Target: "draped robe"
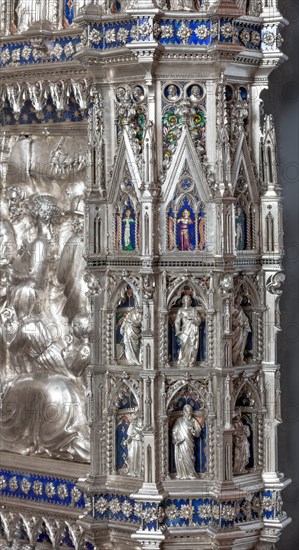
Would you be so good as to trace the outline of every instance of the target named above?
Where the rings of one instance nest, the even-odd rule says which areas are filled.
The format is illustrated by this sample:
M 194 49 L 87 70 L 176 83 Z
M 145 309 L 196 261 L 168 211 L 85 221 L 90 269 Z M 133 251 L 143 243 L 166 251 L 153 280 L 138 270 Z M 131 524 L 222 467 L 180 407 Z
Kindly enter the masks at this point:
M 197 474 L 195 470 L 194 439 L 194 437 L 199 437 L 201 432 L 201 428 L 197 421 L 193 418 L 188 419 L 184 416 L 176 421 L 172 431 L 172 437 L 175 448 L 175 454 L 176 476 L 179 479 L 193 479 L 197 478 Z

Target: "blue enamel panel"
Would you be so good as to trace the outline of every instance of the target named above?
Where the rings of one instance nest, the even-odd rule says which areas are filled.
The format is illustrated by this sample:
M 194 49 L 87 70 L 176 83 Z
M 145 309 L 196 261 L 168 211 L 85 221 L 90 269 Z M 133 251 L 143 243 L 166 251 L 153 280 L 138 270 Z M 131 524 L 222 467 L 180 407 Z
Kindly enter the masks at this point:
M 215 42 L 230 43 L 234 41 L 249 49 L 259 50 L 261 45 L 261 25 L 248 22 L 241 22 L 226 18 L 222 18 L 218 21 L 195 19 L 172 19 L 166 18 L 159 20 L 157 29 L 154 28 L 155 36 L 159 43 L 165 45 L 190 45 L 202 47 L 206 47 Z M 15 66 L 37 63 L 61 62 L 72 60 L 74 54 L 81 50 L 81 36 L 62 36 L 47 42 L 48 54 L 37 48 L 30 40 L 21 41 L 19 36 L 15 42 L 9 42 L 0 47 L 0 67 Z M 90 48 L 101 50 L 124 47 L 137 39 L 143 41 L 150 41 L 150 32 L 146 25 L 150 25 L 150 19 L 139 17 L 138 26 L 136 20 L 130 19 L 123 21 L 108 21 L 99 25 L 93 24 L 89 25 L 88 36 Z M 71 25 L 74 17 L 74 6 L 72 0 L 65 0 L 65 26 Z M 219 39 L 217 25 L 219 25 Z M 115 4 L 117 13 L 117 2 Z
M 0 50 L 0 67 L 25 65 L 39 63 L 46 64 L 57 61 L 62 62 L 72 60 L 73 56 L 78 51 L 78 47 L 81 42 L 80 36 L 72 37 L 66 36 L 49 42 L 47 45 L 48 49 L 48 54 L 44 55 L 42 51 L 38 49 L 29 41 L 3 44 Z
M 49 503 L 58 505 L 69 506 L 74 506 L 80 508 L 85 508 L 85 501 L 82 492 L 76 488 L 76 483 L 65 479 L 51 477 L 34 474 L 27 474 L 16 471 L 12 471 L 0 469 L 0 491 L 4 496 Z

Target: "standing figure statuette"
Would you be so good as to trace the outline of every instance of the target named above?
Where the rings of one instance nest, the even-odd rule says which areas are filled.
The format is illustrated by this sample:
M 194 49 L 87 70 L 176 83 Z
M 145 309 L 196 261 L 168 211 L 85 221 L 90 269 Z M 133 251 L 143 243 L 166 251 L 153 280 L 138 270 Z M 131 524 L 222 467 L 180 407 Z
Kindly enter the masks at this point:
M 127 466 L 127 475 L 135 477 L 141 477 L 142 457 L 142 434 L 143 428 L 141 418 L 135 413 L 128 428 L 127 435 L 127 447 L 128 451 Z
M 180 242 L 180 250 L 183 251 L 189 251 L 193 249 L 191 242 L 189 226 L 193 224 L 194 224 L 194 222 L 190 217 L 190 213 L 188 209 L 184 209 L 182 213 L 182 217 L 178 219 L 179 228 Z
M 123 341 L 126 359 L 129 364 L 136 365 L 140 364 L 141 335 L 142 319 L 141 313 L 136 309 L 132 309 L 124 318 L 121 327 L 120 331 L 123 337 Z
M 190 367 L 195 365 L 198 351 L 199 341 L 199 327 L 201 323 L 201 316 L 195 307 L 192 307 L 192 298 L 188 295 L 184 295 L 182 299 L 183 307 L 180 308 L 175 319 L 175 329 L 176 337 L 178 337 L 180 344 L 178 362 L 180 366 L 186 366 Z
M 235 416 L 232 421 L 234 429 L 233 436 L 233 454 L 234 458 L 233 465 L 233 473 L 236 475 L 247 473 L 246 466 L 248 465 L 250 457 L 250 447 L 248 439 L 250 435 L 250 430 L 249 426 L 245 425 L 242 420 L 241 415 L 241 411 L 242 410 L 238 409 Z
M 239 306 L 233 308 L 232 321 L 233 338 L 232 341 L 232 360 L 234 365 L 244 362 L 244 354 L 247 341 L 248 335 L 251 331 L 250 322 L 241 305 L 242 297 L 239 300 Z
M 245 249 L 246 237 L 246 230 L 245 215 L 241 207 L 239 206 L 238 206 L 236 211 L 235 222 L 235 245 L 237 250 L 243 250 Z
M 174 451 L 176 471 L 176 479 L 194 479 L 198 478 L 195 468 L 194 438 L 200 436 L 201 431 L 201 427 L 197 421 L 192 416 L 192 412 L 193 410 L 191 405 L 185 405 L 183 409 L 183 416 L 176 421 L 172 430 L 172 439 L 174 446 Z
M 131 210 L 127 209 L 125 213 L 125 216 L 122 221 L 123 221 L 124 231 L 124 250 L 128 251 L 132 251 L 135 249 L 134 248 L 131 237 L 131 230 L 130 226 L 131 224 L 135 224 L 135 220 L 131 217 Z

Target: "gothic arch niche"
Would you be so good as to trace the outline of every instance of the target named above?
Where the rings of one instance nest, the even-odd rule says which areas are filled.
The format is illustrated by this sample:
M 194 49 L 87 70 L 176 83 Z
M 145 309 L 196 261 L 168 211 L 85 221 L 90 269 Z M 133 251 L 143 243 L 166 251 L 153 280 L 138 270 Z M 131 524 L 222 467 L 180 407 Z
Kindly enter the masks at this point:
M 125 253 L 137 253 L 140 249 L 140 205 L 136 197 L 133 183 L 129 175 L 127 169 L 125 175 L 121 184 L 120 187 L 119 197 L 114 207 L 114 229 L 115 233 L 114 238 L 114 249 L 116 253 L 124 252 Z
M 275 134 L 274 123 L 272 115 L 266 115 L 264 120 L 263 135 L 261 143 L 261 149 L 262 173 L 264 184 L 271 187 L 276 186 L 278 182 L 277 165 L 277 154 L 276 139 Z
M 206 342 L 206 305 L 201 293 L 197 292 L 192 284 L 187 281 L 182 284 L 173 292 L 168 301 L 168 361 L 171 366 L 179 366 L 185 368 L 197 366 L 207 360 L 206 351 L 207 347 Z
M 236 391 L 234 401 L 234 411 L 232 423 L 234 428 L 233 439 L 233 475 L 241 475 L 252 472 L 262 468 L 263 464 L 263 459 L 261 451 L 262 447 L 261 443 L 263 436 L 263 415 L 260 397 L 257 390 L 254 385 L 250 380 L 244 380 Z
M 188 252 L 193 251 L 202 251 L 205 249 L 206 235 L 206 213 L 204 205 L 199 196 L 193 181 L 187 171 L 182 177 L 177 185 L 175 192 L 167 207 L 167 221 L 166 225 L 167 231 L 167 249 L 169 252 L 178 251 Z
M 236 200 L 235 207 L 235 245 L 237 252 L 240 251 L 256 249 L 256 225 L 257 207 L 250 196 L 243 169 L 240 172 L 237 182 L 234 195 Z
M 129 427 L 137 413 L 139 413 L 139 399 L 135 389 L 130 382 L 122 381 L 117 386 L 111 397 L 111 406 L 108 410 L 108 421 L 111 426 L 114 440 L 112 450 L 112 462 L 110 465 L 110 473 L 118 475 L 128 475 L 128 431 Z
M 232 330 L 233 334 L 232 345 L 232 359 L 233 365 L 248 363 L 254 363 L 258 362 L 261 354 L 260 343 L 258 336 L 261 330 L 262 316 L 260 301 L 258 294 L 252 282 L 247 278 L 241 278 L 235 282 L 235 299 L 232 314 Z
M 168 470 L 170 479 L 184 479 L 199 478 L 205 478 L 207 470 L 207 437 L 205 420 L 206 416 L 205 402 L 203 396 L 198 388 L 191 381 L 183 385 L 170 400 L 167 406 L 168 440 Z M 184 414 L 183 410 L 186 405 L 190 405 L 192 409 L 192 418 L 195 420 L 194 429 L 195 436 L 188 440 L 179 458 L 192 468 L 191 464 L 194 463 L 194 472 L 190 473 L 190 477 L 185 476 L 184 471 L 180 471 L 177 461 L 175 450 L 175 445 L 179 438 L 179 431 L 182 430 L 187 437 L 188 428 L 186 426 L 186 434 L 184 425 L 178 426 L 177 421 L 183 418 Z
M 114 338 L 114 352 L 113 359 L 115 363 L 132 366 L 141 364 L 141 353 L 142 349 L 141 342 L 141 330 L 142 320 L 141 311 L 138 305 L 138 301 L 132 287 L 129 284 L 123 283 L 117 292 L 117 302 L 115 303 L 116 295 L 112 300 L 113 306 L 114 322 L 113 332 Z
M 100 214 L 97 208 L 93 219 L 93 253 L 96 254 L 100 254 L 102 249 L 102 222 Z

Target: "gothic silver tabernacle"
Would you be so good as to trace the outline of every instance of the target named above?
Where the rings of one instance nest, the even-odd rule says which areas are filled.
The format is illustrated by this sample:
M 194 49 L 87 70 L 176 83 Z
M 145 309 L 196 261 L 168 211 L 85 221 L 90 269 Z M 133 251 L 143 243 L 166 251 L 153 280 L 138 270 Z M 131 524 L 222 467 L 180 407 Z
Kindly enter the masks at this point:
M 280 422 L 280 372 L 276 352 L 282 273 L 283 239 L 281 202 L 273 116 L 264 114 L 261 93 L 267 87 L 269 74 L 283 62 L 281 30 L 287 23 L 277 9 L 277 0 L 0 0 L 1 131 L 0 170 L 2 184 L 0 236 L 1 400 L 0 548 L 103 550 L 178 549 L 273 549 L 288 519 L 282 509 L 281 491 L 289 483 L 277 469 L 277 427 Z

